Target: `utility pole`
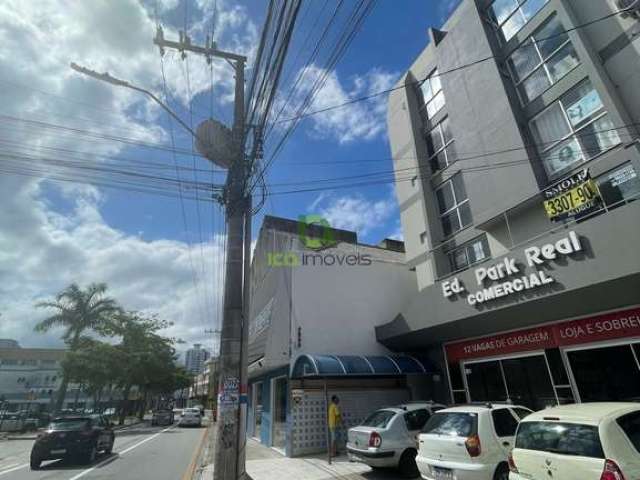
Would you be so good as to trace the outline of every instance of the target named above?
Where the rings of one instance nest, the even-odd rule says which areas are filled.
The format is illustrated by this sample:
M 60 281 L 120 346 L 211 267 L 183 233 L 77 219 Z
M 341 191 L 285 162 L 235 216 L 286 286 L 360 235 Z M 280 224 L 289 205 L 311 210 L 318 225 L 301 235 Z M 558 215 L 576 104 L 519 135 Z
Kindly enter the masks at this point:
M 246 410 L 246 349 L 243 345 L 243 332 L 248 330 L 248 311 L 243 315 L 244 305 L 248 300 L 248 277 L 246 263 L 250 262 L 246 254 L 250 248 L 250 230 L 245 226 L 251 224 L 251 196 L 246 190 L 250 173 L 245 156 L 244 78 L 246 57 L 217 49 L 215 43 L 207 41 L 204 47 L 193 45 L 186 32 L 180 32 L 180 42 L 168 41 L 164 39 L 162 30 L 159 26 L 154 43 L 158 45 L 162 54 L 166 48 L 177 49 L 185 59 L 186 52 L 202 54 L 210 61 L 213 57 L 225 59 L 233 66 L 235 73 L 234 117 L 232 131 L 232 149 L 224 197 L 227 228 L 227 253 L 225 269 L 224 311 L 221 332 L 219 363 L 220 373 L 218 393 L 218 410 L 214 470 L 214 480 L 235 480 L 244 478 L 244 456 L 239 453 L 244 451 L 245 437 L 244 422 L 242 412 Z M 208 158 L 217 163 L 218 159 Z

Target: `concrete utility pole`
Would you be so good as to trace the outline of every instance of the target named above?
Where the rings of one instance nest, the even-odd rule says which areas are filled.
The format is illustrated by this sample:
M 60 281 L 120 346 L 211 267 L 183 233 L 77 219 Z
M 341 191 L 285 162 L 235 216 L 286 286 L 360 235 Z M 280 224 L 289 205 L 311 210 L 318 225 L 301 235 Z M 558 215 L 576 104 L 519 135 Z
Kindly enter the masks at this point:
M 230 161 L 224 198 L 227 228 L 227 252 L 225 272 L 224 312 L 221 332 L 219 366 L 218 410 L 214 470 L 214 480 L 234 480 L 244 478 L 244 455 L 245 435 L 243 413 L 246 409 L 246 359 L 246 347 L 243 348 L 243 330 L 247 332 L 248 310 L 243 317 L 243 304 L 249 301 L 242 292 L 248 289 L 248 269 L 244 266 L 250 261 L 246 254 L 250 249 L 251 234 L 246 225 L 251 225 L 251 196 L 246 190 L 250 173 L 245 156 L 244 77 L 246 57 L 218 50 L 214 42 L 204 47 L 193 45 L 185 32 L 180 32 L 180 42 L 164 40 L 162 29 L 159 28 L 154 43 L 160 47 L 161 54 L 167 48 L 177 49 L 185 56 L 185 51 L 205 55 L 208 62 L 213 57 L 226 59 L 233 66 L 235 73 L 234 119 L 233 123 Z M 217 163 L 221 163 L 219 159 L 208 158 Z M 198 135 L 202 141 L 199 127 Z

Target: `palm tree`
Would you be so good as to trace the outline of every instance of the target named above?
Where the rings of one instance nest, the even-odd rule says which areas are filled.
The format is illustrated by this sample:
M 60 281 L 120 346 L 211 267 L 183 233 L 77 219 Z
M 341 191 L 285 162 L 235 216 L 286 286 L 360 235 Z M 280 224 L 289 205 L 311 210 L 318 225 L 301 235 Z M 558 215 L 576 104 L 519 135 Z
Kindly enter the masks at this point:
M 55 313 L 38 323 L 35 327 L 36 332 L 46 332 L 55 327 L 65 327 L 62 338 L 72 351 L 78 350 L 81 335 L 88 330 L 101 333 L 108 329 L 115 315 L 121 312 L 121 308 L 114 299 L 104 296 L 108 286 L 104 283 L 92 283 L 83 291 L 76 283 L 72 283 L 55 297 L 53 301 L 38 302 L 35 307 L 54 309 Z M 63 369 L 63 377 L 56 401 L 55 410 L 60 411 L 66 394 L 69 381 L 68 376 Z

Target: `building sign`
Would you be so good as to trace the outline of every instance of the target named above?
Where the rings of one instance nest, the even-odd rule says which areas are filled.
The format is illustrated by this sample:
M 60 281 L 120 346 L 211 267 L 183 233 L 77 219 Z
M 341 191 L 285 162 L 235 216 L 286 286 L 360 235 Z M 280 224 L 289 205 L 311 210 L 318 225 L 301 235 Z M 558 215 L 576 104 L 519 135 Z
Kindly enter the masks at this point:
M 442 293 L 445 298 L 449 298 L 455 295 L 460 296 L 465 296 L 469 305 L 474 306 L 493 300 L 553 283 L 555 279 L 539 267 L 549 261 L 582 251 L 582 246 L 579 238 L 574 231 L 570 231 L 568 235 L 553 243 L 528 247 L 524 251 L 527 266 L 534 268 L 535 272 L 525 272 L 522 266 L 516 262 L 516 258 L 506 257 L 499 262 L 490 266 L 476 268 L 474 272 L 478 287 L 476 291 L 467 293 L 464 285 L 458 277 L 454 277 L 450 280 L 442 282 Z
M 601 202 L 601 197 L 597 185 L 590 177 L 588 170 L 585 169 L 555 184 L 543 192 L 544 202 L 544 207 L 548 217 L 554 221 L 560 221 L 570 218 L 583 216 L 597 209 Z
M 505 355 L 514 353 L 581 344 L 630 337 L 640 337 L 640 307 L 632 309 L 548 325 L 465 341 L 452 343 L 445 346 L 448 362 L 455 362 L 460 360 Z

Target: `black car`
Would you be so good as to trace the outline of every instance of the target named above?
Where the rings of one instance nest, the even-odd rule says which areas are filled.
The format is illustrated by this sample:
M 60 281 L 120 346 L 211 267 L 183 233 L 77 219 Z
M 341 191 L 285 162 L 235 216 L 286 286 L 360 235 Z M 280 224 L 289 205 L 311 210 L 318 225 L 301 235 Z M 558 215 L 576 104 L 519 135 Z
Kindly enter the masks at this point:
M 174 422 L 174 412 L 170 409 L 158 409 L 154 411 L 153 410 L 151 424 L 152 426 L 159 425 L 172 425 Z
M 100 451 L 110 454 L 114 446 L 115 435 L 110 422 L 104 417 L 100 415 L 77 415 L 54 418 L 45 430 L 39 434 L 32 448 L 30 459 L 31 470 L 38 470 L 42 461 L 65 458 L 77 459 L 85 463 L 90 463 L 94 461 Z

